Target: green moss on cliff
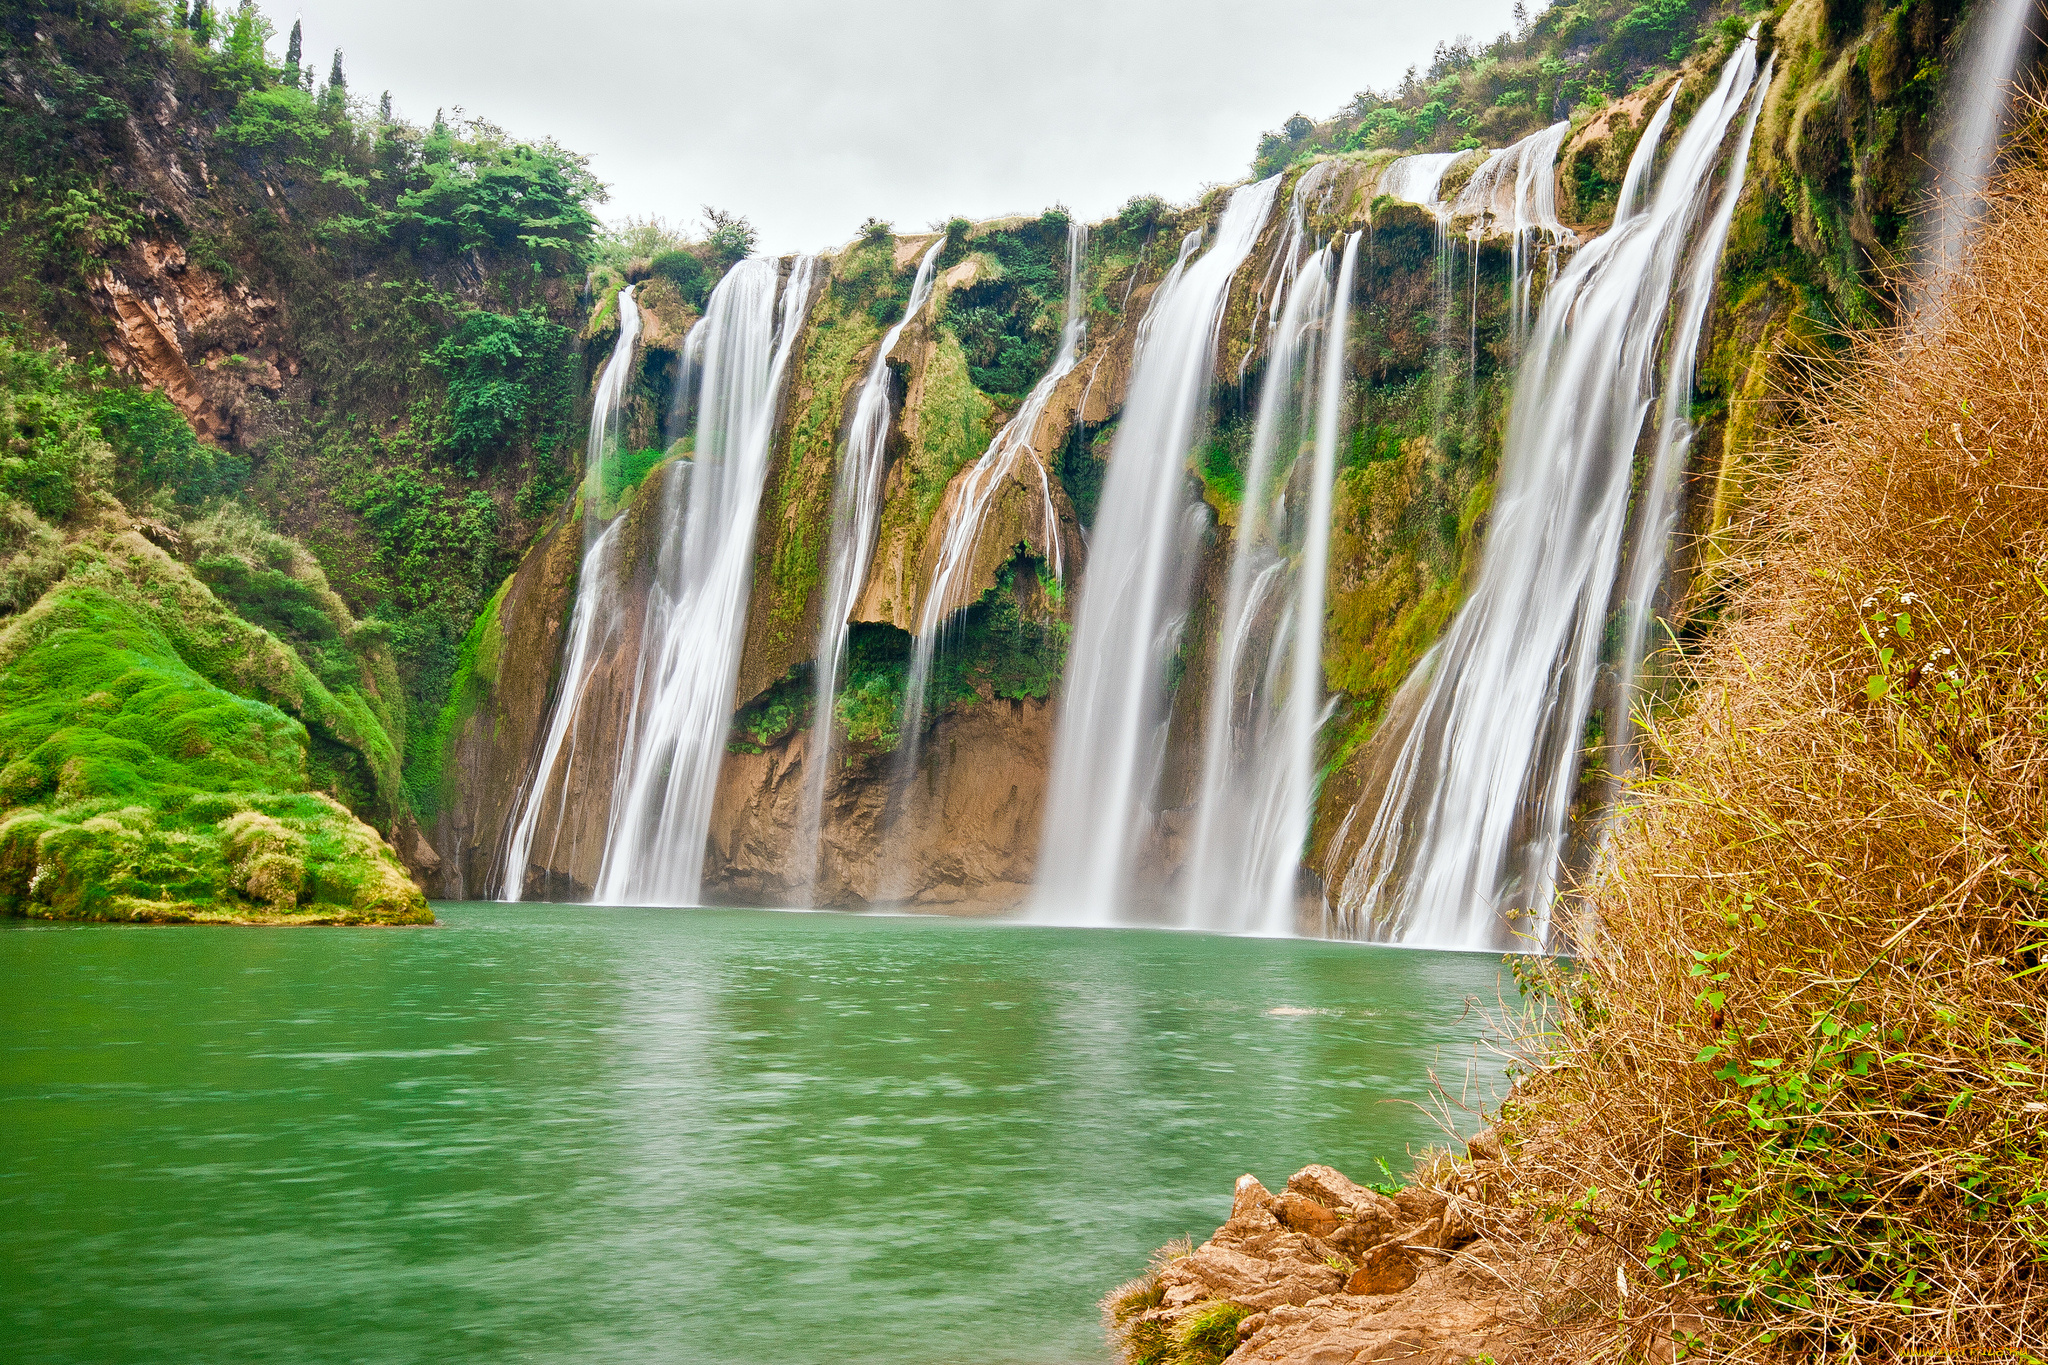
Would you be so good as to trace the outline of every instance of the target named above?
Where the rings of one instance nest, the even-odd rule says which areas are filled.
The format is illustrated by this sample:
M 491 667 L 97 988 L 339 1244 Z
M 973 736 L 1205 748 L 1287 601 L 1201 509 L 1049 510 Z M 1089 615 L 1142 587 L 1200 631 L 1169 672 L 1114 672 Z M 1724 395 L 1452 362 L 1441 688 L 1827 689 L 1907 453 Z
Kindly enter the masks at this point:
M 922 397 L 916 417 L 917 437 L 910 451 L 909 478 L 910 503 L 919 531 L 929 524 L 949 483 L 959 470 L 985 453 L 991 436 L 992 401 L 970 380 L 970 368 L 958 339 L 949 331 L 941 331 L 924 372 Z
M 572 329 L 601 190 L 581 159 L 548 142 L 522 143 L 481 120 L 416 127 L 351 106 L 339 86 L 321 97 L 268 59 L 261 13 L 248 7 L 211 37 L 170 25 L 162 6 L 127 0 L 85 0 L 0 29 L 11 82 L 0 94 L 0 298 L 86 355 L 108 339 L 102 273 L 141 296 L 183 294 L 162 319 L 179 353 L 141 356 L 149 381 L 172 389 L 225 451 L 199 440 L 162 398 L 108 391 L 99 413 L 103 435 L 137 457 L 110 488 L 131 505 L 190 509 L 221 493 L 264 510 L 274 525 L 304 542 L 349 612 L 387 622 L 384 655 L 398 676 L 376 699 L 399 743 L 432 731 L 468 624 L 525 542 L 574 487 L 582 368 Z M 291 607 L 273 566 L 211 566 L 210 579 L 251 611 L 258 596 L 327 682 L 329 643 L 306 637 L 314 616 Z
M 0 912 L 87 919 L 301 919 L 340 922 L 424 922 L 432 916 L 382 840 L 330 797 L 309 792 L 309 733 L 277 707 L 223 690 L 190 667 L 173 637 L 127 601 L 100 586 L 67 582 L 0 636 L 0 901 Z M 248 838 L 251 822 L 266 822 L 262 838 Z
M 779 478 L 767 491 L 764 525 L 776 528 L 768 583 L 770 620 L 787 626 L 803 620 L 811 592 L 821 580 L 820 559 L 827 533 L 833 470 L 840 440 L 843 406 L 856 379 L 856 362 L 883 332 L 865 308 L 890 260 L 885 247 L 862 247 L 847 254 L 814 308 L 797 378 L 798 407 L 792 423 Z

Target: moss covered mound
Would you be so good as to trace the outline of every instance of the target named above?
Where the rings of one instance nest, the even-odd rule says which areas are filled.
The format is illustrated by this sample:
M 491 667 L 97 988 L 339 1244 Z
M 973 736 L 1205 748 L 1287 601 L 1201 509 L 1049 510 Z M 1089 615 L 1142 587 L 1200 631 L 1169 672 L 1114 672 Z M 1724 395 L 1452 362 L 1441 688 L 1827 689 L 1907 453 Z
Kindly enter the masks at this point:
M 0 756 L 0 912 L 56 918 L 170 921 L 417 923 L 432 920 L 424 900 L 378 835 L 330 796 L 306 791 L 309 738 L 305 727 L 273 705 L 225 691 L 197 673 L 146 616 L 101 587 L 65 583 L 0 640 Z

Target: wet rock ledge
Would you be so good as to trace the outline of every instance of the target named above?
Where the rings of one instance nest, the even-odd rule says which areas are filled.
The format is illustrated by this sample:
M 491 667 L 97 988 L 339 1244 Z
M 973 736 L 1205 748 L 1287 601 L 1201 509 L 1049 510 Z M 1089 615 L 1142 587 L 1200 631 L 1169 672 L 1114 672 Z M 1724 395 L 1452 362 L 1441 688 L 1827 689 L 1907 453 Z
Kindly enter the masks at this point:
M 1513 1359 L 1521 1333 L 1498 1300 L 1506 1281 L 1491 1265 L 1493 1246 L 1475 1228 L 1474 1208 L 1455 1193 L 1417 1183 L 1390 1195 L 1361 1186 L 1326 1165 L 1299 1170 L 1276 1195 L 1249 1173 L 1238 1180 L 1230 1218 L 1202 1245 L 1190 1250 L 1184 1240 L 1161 1250 L 1147 1274 L 1113 1291 L 1102 1303 L 1107 1325 L 1126 1365 L 1360 1365 L 1378 1361 L 1455 1362 Z M 1490 1136 L 1472 1142 L 1475 1157 L 1487 1152 Z

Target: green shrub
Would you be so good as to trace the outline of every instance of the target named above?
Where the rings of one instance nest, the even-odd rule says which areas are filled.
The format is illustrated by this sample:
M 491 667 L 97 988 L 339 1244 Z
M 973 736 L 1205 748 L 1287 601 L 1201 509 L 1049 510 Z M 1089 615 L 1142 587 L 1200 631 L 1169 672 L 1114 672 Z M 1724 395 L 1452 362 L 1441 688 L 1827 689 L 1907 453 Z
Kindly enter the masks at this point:
M 638 487 L 653 471 L 670 457 L 670 452 L 654 448 L 636 450 L 621 449 L 602 463 L 599 484 L 599 514 L 608 517 L 615 514 L 628 494 Z
M 1221 1301 L 1204 1306 L 1191 1316 L 1181 1331 L 1176 1359 L 1179 1365 L 1218 1365 L 1236 1349 L 1238 1325 L 1251 1311 L 1235 1302 Z
M 112 473 L 112 452 L 100 434 L 90 409 L 68 386 L 69 367 L 59 353 L 20 348 L 0 338 L 0 491 L 51 523 L 65 520 L 91 492 L 105 485 Z
M 250 471 L 247 459 L 201 442 L 179 409 L 161 392 L 109 383 L 112 374 L 102 372 L 94 377 L 107 386 L 97 389 L 91 399 L 101 432 L 114 451 L 118 491 L 131 501 L 145 500 L 158 489 L 169 493 L 176 504 L 194 508 L 212 497 L 241 487 Z
M 712 283 L 711 272 L 699 255 L 691 250 L 677 249 L 662 252 L 651 259 L 650 268 L 655 275 L 666 278 L 672 282 L 683 299 L 693 307 L 701 310 L 704 306 Z
M 728 752 L 757 754 L 796 730 L 809 725 L 815 701 L 815 688 L 811 664 L 800 664 L 741 709 L 735 717 L 727 746 Z
M 226 146 L 246 152 L 275 155 L 289 164 L 308 164 L 333 131 L 310 95 L 295 86 L 283 85 L 248 92 L 242 96 L 221 135 Z
M 24 505 L 0 495 L 0 615 L 10 615 L 27 609 L 64 574 L 65 564 L 63 536 Z
M 605 197 L 601 186 L 588 169 L 587 159 L 549 141 L 533 144 L 511 142 L 500 130 L 479 124 L 460 140 L 443 124 L 424 140 L 418 185 L 397 195 L 394 227 L 398 238 L 453 255 L 483 247 L 540 259 L 551 252 L 578 263 L 588 256 L 597 221 L 589 206 Z
M 429 354 L 447 378 L 448 448 L 472 469 L 530 430 L 534 414 L 567 383 L 572 334 L 537 309 L 511 315 L 478 310 L 463 314 L 452 333 Z

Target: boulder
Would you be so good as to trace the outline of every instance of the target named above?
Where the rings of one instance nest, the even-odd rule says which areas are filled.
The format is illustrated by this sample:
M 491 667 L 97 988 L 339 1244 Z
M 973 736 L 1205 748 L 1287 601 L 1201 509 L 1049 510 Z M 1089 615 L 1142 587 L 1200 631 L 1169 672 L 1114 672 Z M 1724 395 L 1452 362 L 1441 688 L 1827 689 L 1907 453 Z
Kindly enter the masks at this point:
M 1285 1304 L 1302 1304 L 1342 1288 L 1343 1276 L 1327 1265 L 1292 1258 L 1273 1260 L 1256 1257 L 1212 1241 L 1187 1256 L 1175 1260 L 1159 1273 L 1165 1289 L 1162 1304 L 1172 1309 L 1206 1298 L 1226 1300 L 1257 1310 Z
M 1356 1260 L 1372 1248 L 1391 1239 L 1396 1231 L 1392 1222 L 1379 1219 L 1348 1221 L 1326 1239 L 1335 1250 Z
M 1388 1243 L 1367 1252 L 1359 1261 L 1358 1268 L 1345 1283 L 1344 1291 L 1351 1295 L 1373 1296 L 1397 1293 L 1415 1284 L 1420 1268 L 1420 1258 L 1412 1251 L 1399 1243 Z
M 1449 1202 L 1442 1193 L 1418 1186 L 1408 1186 L 1401 1190 L 1392 1198 L 1401 1222 L 1409 1224 L 1421 1223 L 1440 1216 Z
M 1273 1199 L 1267 1208 L 1279 1222 L 1292 1231 L 1313 1237 L 1327 1238 L 1338 1230 L 1341 1221 L 1340 1216 L 1314 1199 L 1291 1189 Z
M 1314 1164 L 1302 1169 L 1288 1180 L 1286 1190 L 1314 1200 L 1330 1210 L 1347 1211 L 1356 1205 L 1382 1197 L 1352 1181 L 1340 1172 L 1326 1165 Z
M 1234 1220 L 1266 1207 L 1273 1197 L 1253 1174 L 1246 1173 L 1237 1180 L 1234 1191 L 1232 1208 L 1230 1218 Z

